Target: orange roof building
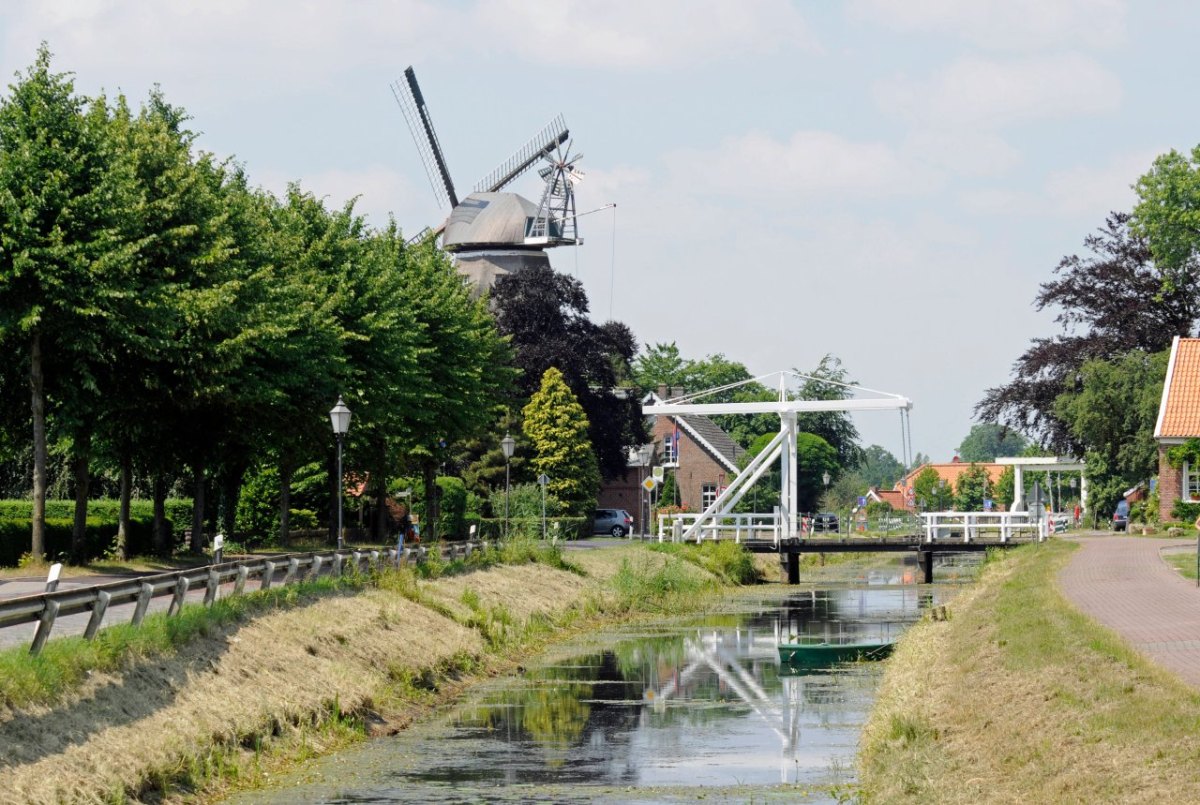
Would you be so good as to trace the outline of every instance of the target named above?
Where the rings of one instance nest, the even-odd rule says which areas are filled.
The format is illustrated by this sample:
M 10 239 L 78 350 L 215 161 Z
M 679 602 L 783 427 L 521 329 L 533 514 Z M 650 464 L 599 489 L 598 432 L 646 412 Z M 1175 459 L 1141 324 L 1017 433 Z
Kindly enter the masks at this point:
M 1173 340 L 1154 436 L 1158 443 L 1160 516 L 1164 521 L 1173 519 L 1172 510 L 1177 500 L 1200 501 L 1200 468 L 1184 462 L 1180 468 L 1172 467 L 1166 455 L 1171 446 L 1183 443 L 1192 438 L 1200 438 L 1200 338 L 1182 338 L 1177 336 Z

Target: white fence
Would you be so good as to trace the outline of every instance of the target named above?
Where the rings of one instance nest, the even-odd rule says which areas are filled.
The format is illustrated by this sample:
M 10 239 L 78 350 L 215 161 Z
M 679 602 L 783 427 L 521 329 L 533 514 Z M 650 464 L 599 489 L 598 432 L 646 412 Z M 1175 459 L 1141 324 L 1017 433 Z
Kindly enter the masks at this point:
M 1069 518 L 1065 515 L 1040 516 L 1036 513 L 1024 512 L 993 511 L 989 512 L 929 512 L 920 514 L 924 527 L 924 541 L 934 542 L 940 539 L 957 539 L 963 542 L 972 542 L 982 538 L 998 537 L 1001 542 L 1008 542 L 1016 538 L 1027 538 L 1043 541 L 1049 533 L 1060 533 L 1065 530 Z
M 778 543 L 780 538 L 780 525 L 775 514 L 727 514 L 709 518 L 697 532 L 697 544 L 703 540 L 731 539 L 739 543 L 743 540 L 768 540 Z M 700 513 L 681 513 L 670 515 L 658 515 L 658 542 L 670 541 L 675 542 L 682 541 L 682 534 L 701 518 Z

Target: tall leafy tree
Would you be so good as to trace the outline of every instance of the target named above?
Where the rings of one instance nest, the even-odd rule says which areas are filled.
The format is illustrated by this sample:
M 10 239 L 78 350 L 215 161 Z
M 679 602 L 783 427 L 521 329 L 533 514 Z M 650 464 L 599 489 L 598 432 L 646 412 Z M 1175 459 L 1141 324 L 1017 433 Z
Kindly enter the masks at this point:
M 566 383 L 562 372 L 552 366 L 544 374 L 538 391 L 533 394 L 524 410 L 524 432 L 534 449 L 532 465 L 536 473 L 548 475 L 547 491 L 566 504 L 573 515 L 581 516 L 594 506 L 600 480 L 596 457 L 588 438 L 588 421 L 582 407 Z
M 916 504 L 920 509 L 928 511 L 943 511 L 948 510 L 952 507 L 954 500 L 954 491 L 938 474 L 934 468 L 928 467 L 919 473 L 913 481 L 914 497 Z
M 1072 435 L 1085 448 L 1084 453 L 1094 511 L 1109 511 L 1125 489 L 1152 476 L 1157 471 L 1157 449 L 1153 434 L 1165 376 L 1169 351 L 1150 354 L 1134 351 L 1113 361 L 1090 361 L 1082 367 L 1080 389 L 1060 395 L 1056 403 L 1056 414 L 1070 427 Z
M 959 445 L 958 454 L 963 461 L 972 462 L 993 462 L 997 457 L 1018 456 L 1026 447 L 1029 441 L 1020 434 L 994 423 L 976 423 Z
M 31 550 L 36 556 L 44 554 L 48 390 L 60 385 L 63 377 L 54 375 L 75 364 L 73 357 L 94 356 L 97 348 L 89 322 L 102 313 L 97 304 L 111 285 L 111 261 L 107 247 L 113 238 L 109 206 L 113 197 L 111 153 L 106 140 L 103 111 L 88 113 L 86 101 L 75 93 L 70 75 L 52 72 L 49 48 L 42 44 L 34 64 L 10 88 L 10 94 L 0 102 L 0 340 L 23 359 L 28 371 L 33 437 L 33 517 Z M 80 371 L 69 381 L 90 389 L 95 383 L 88 361 L 80 361 Z
M 1151 169 L 1135 183 L 1139 199 L 1134 209 L 1133 228 L 1146 242 L 1162 274 L 1164 295 L 1174 296 L 1181 293 L 1195 297 L 1200 281 L 1200 263 L 1196 260 L 1200 254 L 1200 145 L 1186 155 L 1173 150 L 1156 158 Z
M 798 428 L 802 431 L 820 436 L 837 451 L 839 465 L 843 468 L 852 468 L 861 464 L 862 450 L 858 443 L 858 432 L 847 412 L 828 412 L 804 413 L 797 416 Z M 798 399 L 823 400 L 837 400 L 848 399 L 851 395 L 847 386 L 854 383 L 848 379 L 848 372 L 837 357 L 826 353 L 798 390 Z
M 863 458 L 858 470 L 864 484 L 871 487 L 889 489 L 904 475 L 904 468 L 902 464 L 892 453 L 881 446 L 873 444 L 863 450 Z

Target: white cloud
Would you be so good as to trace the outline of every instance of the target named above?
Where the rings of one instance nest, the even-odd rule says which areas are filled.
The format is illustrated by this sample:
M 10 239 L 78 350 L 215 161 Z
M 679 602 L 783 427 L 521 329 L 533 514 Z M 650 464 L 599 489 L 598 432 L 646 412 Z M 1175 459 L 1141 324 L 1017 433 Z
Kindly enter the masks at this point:
M 1033 120 L 1069 118 L 1111 112 L 1119 108 L 1122 93 L 1120 80 L 1090 57 L 1075 53 L 1001 61 L 976 58 L 961 58 L 925 81 L 902 76 L 885 80 L 875 86 L 875 97 L 882 109 L 922 126 L 985 129 Z
M 1099 221 L 1110 211 L 1130 211 L 1137 198 L 1132 187 L 1139 177 L 1149 170 L 1156 155 L 1163 152 L 1157 150 L 1140 152 L 1113 157 L 1100 166 L 1082 166 L 1054 172 L 1046 178 L 1045 192 L 1050 208 L 1063 215 L 1087 215 Z
M 1125 4 L 1118 0 L 942 0 L 857 0 L 850 7 L 851 17 L 906 33 L 926 33 L 958 36 L 978 46 L 991 49 L 1032 49 L 1063 46 L 1074 47 L 1110 47 L 1124 42 L 1126 33 Z
M 979 188 L 966 191 L 961 196 L 964 207 L 972 212 L 989 215 L 1040 217 L 1052 216 L 1088 219 L 1100 222 L 1110 211 L 1130 211 L 1137 198 L 1132 186 L 1140 176 L 1148 170 L 1158 151 L 1145 150 L 1111 157 L 1101 164 L 1081 165 L 1054 171 L 1046 175 L 1038 190 L 1003 188 Z
M 857 142 L 828 131 L 799 131 L 783 142 L 763 133 L 750 133 L 726 140 L 717 149 L 689 149 L 676 151 L 665 158 L 675 184 L 680 187 L 726 194 L 732 197 L 807 198 L 832 195 L 870 198 L 924 193 L 938 182 L 934 175 L 904 160 L 891 145 L 881 142 Z
M 996 133 L 948 128 L 918 128 L 913 130 L 904 144 L 904 152 L 959 177 L 994 177 L 1007 173 L 1022 162 L 1022 155 Z
M 766 0 L 750 3 L 730 3 L 723 0 L 610 0 L 600 3 L 578 0 L 532 3 L 521 0 L 492 0 L 476 4 L 471 16 L 484 34 L 483 41 L 498 41 L 529 61 L 555 65 L 615 69 L 675 66 L 731 59 L 744 54 L 759 54 L 783 48 L 817 50 L 816 41 L 796 6 L 784 0 Z

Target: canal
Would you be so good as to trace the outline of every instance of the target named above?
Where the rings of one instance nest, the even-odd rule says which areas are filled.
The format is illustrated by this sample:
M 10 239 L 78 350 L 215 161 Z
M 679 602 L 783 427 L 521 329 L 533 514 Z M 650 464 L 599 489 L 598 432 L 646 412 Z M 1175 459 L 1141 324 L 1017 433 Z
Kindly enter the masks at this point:
M 859 662 L 812 670 L 781 664 L 777 644 L 802 636 L 861 642 L 896 639 L 928 607 L 945 601 L 959 586 L 952 581 L 929 586 L 904 584 L 913 568 L 864 570 L 846 581 L 796 587 L 772 585 L 740 591 L 703 616 L 591 634 L 560 646 L 513 677 L 483 685 L 444 712 L 393 737 L 375 740 L 332 756 L 313 760 L 271 789 L 245 793 L 229 801 L 241 805 L 276 805 L 280 803 L 457 802 L 683 802 L 704 798 L 731 801 L 837 801 L 853 783 L 856 745 L 882 672 L 881 663 Z

